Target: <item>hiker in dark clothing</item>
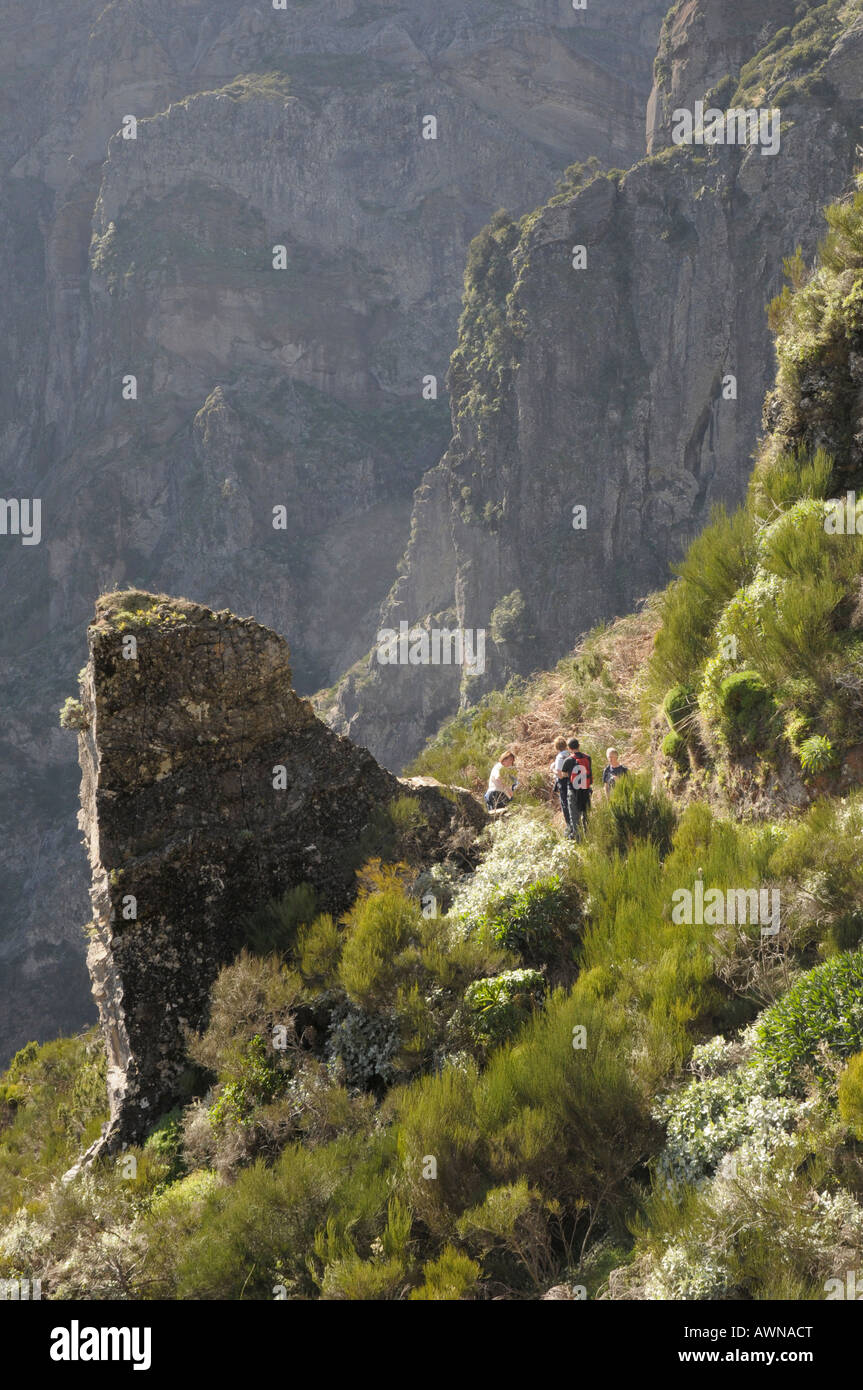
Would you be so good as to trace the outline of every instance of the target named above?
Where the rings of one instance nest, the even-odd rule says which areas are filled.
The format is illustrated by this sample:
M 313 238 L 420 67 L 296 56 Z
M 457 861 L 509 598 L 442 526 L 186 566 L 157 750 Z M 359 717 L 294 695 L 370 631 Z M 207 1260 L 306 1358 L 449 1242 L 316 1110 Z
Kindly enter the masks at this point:
M 592 789 L 592 762 L 589 756 L 581 752 L 578 739 L 573 738 L 568 741 L 569 756 L 564 763 L 562 770 L 567 776 L 568 780 L 569 837 L 581 841 L 586 834 Z
M 608 762 L 603 772 L 603 784 L 606 797 L 610 796 L 618 779 L 628 774 L 628 768 L 619 761 L 618 750 L 612 747 L 607 750 L 607 756 Z

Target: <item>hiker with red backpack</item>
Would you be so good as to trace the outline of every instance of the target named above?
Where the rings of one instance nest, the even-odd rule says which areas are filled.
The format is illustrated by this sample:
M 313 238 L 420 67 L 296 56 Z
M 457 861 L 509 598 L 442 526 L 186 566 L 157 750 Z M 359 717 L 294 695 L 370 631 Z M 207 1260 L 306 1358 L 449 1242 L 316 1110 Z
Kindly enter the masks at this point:
M 567 832 L 567 837 L 581 841 L 586 833 L 592 790 L 592 762 L 590 756 L 580 750 L 579 739 L 573 738 L 568 741 L 569 757 L 563 762 L 562 775 L 567 775 L 569 784 L 568 791 L 569 825 Z

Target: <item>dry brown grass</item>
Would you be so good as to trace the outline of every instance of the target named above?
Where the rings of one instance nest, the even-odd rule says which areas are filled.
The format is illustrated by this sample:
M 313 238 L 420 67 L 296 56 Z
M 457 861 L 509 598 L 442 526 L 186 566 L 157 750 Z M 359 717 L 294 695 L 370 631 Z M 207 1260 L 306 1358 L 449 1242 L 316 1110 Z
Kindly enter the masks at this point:
M 642 732 L 642 710 L 647 666 L 658 624 L 653 600 L 647 600 L 638 612 L 616 620 L 600 635 L 586 638 L 573 649 L 572 658 L 578 658 L 588 651 L 602 656 L 616 696 L 614 709 L 601 703 L 574 727 L 565 723 L 565 710 L 573 682 L 564 669 L 537 676 L 534 685 L 536 698 L 529 712 L 512 720 L 502 739 L 515 747 L 521 784 L 526 785 L 533 773 L 541 773 L 546 780 L 556 737 L 577 737 L 585 744 L 602 751 L 603 760 L 608 746 L 617 746 L 621 762 L 636 771 L 649 761 L 649 750 Z M 624 744 L 617 736 L 622 727 L 632 730 L 631 740 Z

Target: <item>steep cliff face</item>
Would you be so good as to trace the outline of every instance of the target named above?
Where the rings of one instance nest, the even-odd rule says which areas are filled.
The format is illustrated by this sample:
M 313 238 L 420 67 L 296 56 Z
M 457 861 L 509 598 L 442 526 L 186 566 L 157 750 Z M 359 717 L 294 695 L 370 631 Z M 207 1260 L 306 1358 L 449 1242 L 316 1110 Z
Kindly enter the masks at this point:
M 788 28 L 740 73 L 739 93 L 747 105 L 770 106 L 779 91 L 783 118 L 780 149 L 770 158 L 757 147 L 668 148 L 621 176 L 585 176 L 584 187 L 552 202 L 518 226 L 498 218 L 474 246 L 458 347 L 451 368 L 454 438 L 441 464 L 427 475 L 416 499 L 411 540 L 380 623 L 385 628 L 445 622 L 488 633 L 484 673 L 472 675 L 463 666 L 380 664 L 374 651 L 322 705 L 335 724 L 369 746 L 389 766 L 399 766 L 458 701 L 557 658 L 593 623 L 631 608 L 649 589 L 659 586 L 715 502 L 737 502 L 744 493 L 774 363 L 764 306 L 782 284 L 782 260 L 799 243 L 811 255 L 822 228 L 821 208 L 846 187 L 857 157 L 863 90 L 863 22 L 858 9 L 828 7 L 827 39 L 794 59 L 800 40 Z M 693 96 L 700 84 L 679 71 L 675 90 Z M 709 6 L 704 19 L 717 23 L 722 13 Z M 738 50 L 728 41 L 722 65 Z
M 125 592 L 100 600 L 88 634 L 89 662 L 82 675 L 80 708 L 81 826 L 86 839 L 92 875 L 88 964 L 107 1046 L 112 1143 L 138 1136 L 169 1101 L 186 1062 L 185 1028 L 198 1028 L 206 1016 L 210 987 L 220 967 L 238 954 L 250 914 L 263 903 L 303 883 L 314 886 L 322 910 L 340 911 L 354 895 L 357 842 L 379 811 L 406 789 L 365 751 L 332 733 L 293 690 L 288 647 L 278 635 L 251 620 L 148 594 Z M 432 785 L 410 787 L 423 812 L 428 854 L 456 827 L 481 827 L 485 811 L 467 792 L 444 795 Z
M 666 0 L 610 0 L 581 12 L 554 0 L 482 1 L 466 9 L 460 0 L 287 0 L 284 9 L 219 0 L 73 0 L 62 7 L 35 0 L 24 19 L 14 0 L 0 0 L 0 283 L 6 308 L 0 354 L 0 470 L 3 496 L 42 499 L 41 544 L 0 536 L 4 802 L 13 808 L 0 836 L 3 977 L 0 1051 L 78 1025 L 87 1015 L 87 988 L 78 938 L 86 907 L 79 852 L 67 832 L 75 783 L 68 742 L 54 727 L 55 713 L 81 661 L 77 636 L 99 591 L 128 581 L 254 612 L 290 637 L 301 690 L 332 681 L 360 656 L 408 533 L 412 492 L 450 436 L 443 377 L 455 337 L 467 243 L 498 206 L 520 213 L 545 197 L 561 169 L 590 152 L 621 166 L 639 155 L 653 54 Z M 427 376 L 439 379 L 438 400 L 422 398 Z M 437 118 L 437 140 L 422 138 L 426 115 Z M 136 398 L 123 398 L 128 376 L 135 376 Z M 284 269 L 274 268 L 274 247 L 284 247 Z M 284 530 L 272 526 L 276 507 L 284 507 Z
M 654 69 L 654 84 L 647 110 L 647 148 L 649 155 L 671 144 L 672 115 L 675 109 L 693 106 L 694 102 L 708 97 L 724 108 L 732 95 L 742 68 L 756 54 L 775 43 L 778 34 L 806 18 L 806 12 L 820 7 L 803 4 L 798 0 L 762 0 L 758 3 L 727 4 L 724 0 L 682 0 L 672 6 L 664 22 Z

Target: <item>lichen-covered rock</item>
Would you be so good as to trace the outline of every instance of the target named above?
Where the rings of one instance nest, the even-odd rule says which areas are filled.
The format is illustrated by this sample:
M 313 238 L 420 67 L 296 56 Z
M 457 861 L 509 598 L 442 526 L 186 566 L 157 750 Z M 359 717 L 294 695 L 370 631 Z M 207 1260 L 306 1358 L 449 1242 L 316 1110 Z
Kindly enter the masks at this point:
M 82 679 L 82 702 L 88 721 L 79 738 L 82 779 L 80 823 L 89 850 L 93 918 L 88 962 L 106 1039 L 111 1117 L 108 1144 L 138 1137 L 170 1100 L 186 1061 L 184 1032 L 205 1020 L 210 987 L 221 966 L 233 958 L 243 942 L 244 923 L 255 907 L 303 882 L 314 886 L 321 909 L 339 912 L 353 896 L 357 858 L 351 852 L 377 810 L 408 791 L 420 801 L 427 847 L 431 855 L 448 832 L 484 823 L 481 805 L 467 793 L 426 785 L 406 788 L 363 750 L 331 732 L 292 689 L 288 647 L 282 638 L 252 620 L 153 595 L 127 592 L 100 599 L 89 633 L 89 660 Z

